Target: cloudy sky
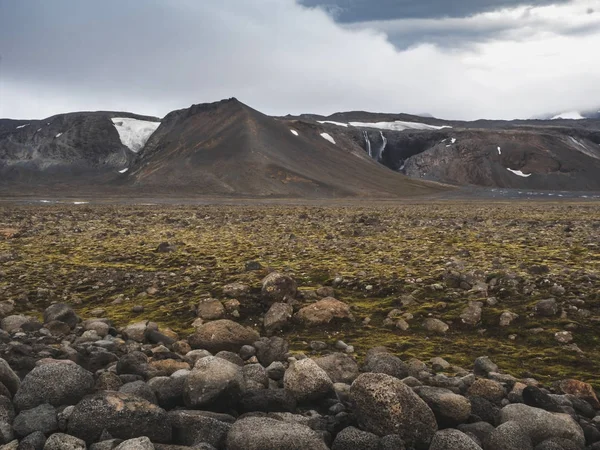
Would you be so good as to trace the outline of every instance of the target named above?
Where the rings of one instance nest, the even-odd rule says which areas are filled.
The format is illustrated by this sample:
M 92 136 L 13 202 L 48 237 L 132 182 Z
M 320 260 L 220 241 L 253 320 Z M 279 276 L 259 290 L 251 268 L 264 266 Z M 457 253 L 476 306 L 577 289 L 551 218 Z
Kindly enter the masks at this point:
M 266 0 L 106 0 L 93 2 L 77 0 L 0 0 L 0 117 L 40 118 L 63 112 L 81 110 L 122 110 L 161 116 L 174 109 L 234 96 L 267 114 L 330 113 L 345 110 L 426 113 L 445 118 L 526 118 L 541 114 L 600 108 L 600 0 Z

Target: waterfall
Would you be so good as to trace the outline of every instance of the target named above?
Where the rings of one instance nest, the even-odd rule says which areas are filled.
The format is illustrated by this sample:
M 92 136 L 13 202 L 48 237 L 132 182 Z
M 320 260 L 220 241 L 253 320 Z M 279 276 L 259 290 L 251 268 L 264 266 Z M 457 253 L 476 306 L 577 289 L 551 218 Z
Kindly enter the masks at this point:
M 380 130 L 380 135 L 382 139 L 382 145 L 380 151 L 378 152 L 377 159 L 378 161 L 381 160 L 383 153 L 385 150 L 387 143 L 387 139 Z
M 371 147 L 371 143 L 367 131 L 363 131 L 364 138 L 365 138 L 366 145 L 366 149 L 368 153 L 368 154 L 371 158 L 373 157 Z

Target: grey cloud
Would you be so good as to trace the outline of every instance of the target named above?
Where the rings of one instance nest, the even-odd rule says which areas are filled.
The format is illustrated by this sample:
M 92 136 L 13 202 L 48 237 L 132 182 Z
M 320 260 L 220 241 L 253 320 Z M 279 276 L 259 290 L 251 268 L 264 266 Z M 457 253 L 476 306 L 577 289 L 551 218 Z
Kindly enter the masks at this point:
M 300 0 L 303 5 L 311 7 L 321 7 L 332 14 L 338 21 L 345 23 L 397 19 L 424 18 L 465 17 L 484 12 L 505 8 L 527 5 L 538 6 L 552 4 L 566 3 L 570 0 L 459 0 L 455 1 L 449 0 Z
M 535 33 L 518 43 L 513 15 L 502 13 L 491 21 L 485 18 L 426 19 L 378 21 L 342 26 L 321 10 L 301 7 L 293 0 L 143 0 L 106 0 L 100 3 L 75 0 L 0 0 L 0 53 L 3 57 L 0 73 L 0 117 L 38 118 L 72 110 L 124 110 L 160 116 L 174 109 L 234 96 L 267 114 L 325 113 L 354 109 L 416 113 L 427 111 L 436 116 L 454 118 L 497 118 L 527 117 L 541 112 L 594 107 L 600 94 L 597 78 L 600 63 L 589 57 L 589 48 L 600 46 L 600 32 L 594 32 L 595 13 L 583 20 L 578 16 L 580 3 L 599 9 L 600 0 L 573 0 L 575 7 L 560 12 L 558 26 L 552 17 L 539 21 L 534 13 L 528 20 L 530 30 L 545 31 L 579 29 L 581 34 L 573 34 L 573 42 L 562 39 L 543 41 Z M 453 48 L 421 44 L 431 36 L 456 36 L 476 30 L 468 41 L 478 49 L 474 51 L 465 46 Z M 404 51 L 396 48 L 389 40 L 421 35 L 421 42 Z M 493 31 L 504 45 L 492 46 L 476 34 Z M 564 64 L 564 54 L 569 54 L 569 64 Z M 547 93 L 565 91 L 561 97 Z

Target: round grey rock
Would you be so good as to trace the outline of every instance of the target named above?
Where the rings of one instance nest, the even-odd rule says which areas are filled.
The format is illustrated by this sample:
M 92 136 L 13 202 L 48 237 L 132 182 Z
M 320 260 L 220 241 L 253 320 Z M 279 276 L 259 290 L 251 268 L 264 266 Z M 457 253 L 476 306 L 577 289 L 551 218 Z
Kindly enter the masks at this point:
M 13 401 L 18 410 L 26 410 L 47 402 L 53 406 L 70 405 L 78 402 L 94 388 L 94 378 L 92 374 L 76 364 L 62 363 L 57 362 L 40 365 L 36 367 L 26 375 L 14 397 Z
M 475 443 L 471 438 L 461 431 L 454 429 L 445 429 L 437 432 L 434 436 L 429 450 L 482 450 L 480 446 Z
M 492 431 L 485 442 L 485 450 L 532 450 L 533 448 L 531 441 L 527 433 L 517 422 L 511 421 L 507 421 Z
M 53 434 L 47 439 L 43 448 L 45 450 L 86 450 L 86 443 L 82 440 L 70 435 L 61 433 Z
M 471 413 L 471 404 L 468 399 L 447 389 L 427 386 L 422 386 L 413 388 L 416 393 L 423 399 L 432 410 L 435 415 L 438 425 L 442 428 L 454 427 L 467 421 Z
M 10 366 L 4 359 L 0 358 L 0 381 L 9 391 L 12 396 L 16 393 L 20 385 L 21 381 L 17 374 L 14 372 Z
M 148 437 L 140 437 L 138 438 L 130 439 L 123 442 L 117 446 L 114 450 L 154 450 L 155 446 L 152 443 Z
M 361 428 L 381 436 L 392 434 L 398 434 L 409 445 L 417 447 L 427 447 L 438 429 L 434 414 L 427 404 L 405 384 L 397 378 L 383 374 L 366 373 L 359 376 L 351 386 L 350 394 L 355 406 L 355 414 Z
M 283 378 L 284 388 L 291 393 L 298 402 L 305 402 L 317 400 L 324 397 L 333 390 L 333 383 L 327 374 L 314 360 L 309 358 L 297 361 L 290 365 L 286 371 Z
M 332 446 L 332 450 L 352 450 L 356 449 L 367 450 L 378 450 L 380 438 L 375 434 L 360 430 L 352 426 L 344 429 L 336 436 Z
M 210 356 L 198 360 L 190 374 L 185 378 L 183 395 L 185 404 L 189 407 L 195 407 L 199 408 L 211 405 L 215 405 L 225 408 L 239 400 L 244 383 L 243 373 L 241 367 L 226 360 L 214 356 Z
M 13 423 L 13 429 L 18 436 L 23 437 L 37 431 L 47 434 L 58 430 L 57 414 L 55 408 L 48 404 L 43 404 L 34 408 L 23 411 L 17 415 Z
M 227 437 L 226 449 L 231 450 L 327 450 L 328 448 L 317 432 L 304 425 L 263 417 L 247 417 L 237 421 L 232 425 Z
M 113 438 L 128 439 L 145 436 L 156 442 L 165 443 L 170 441 L 172 432 L 166 411 L 151 403 L 138 397 L 123 393 L 111 391 L 105 391 L 88 396 L 76 405 L 69 419 L 68 428 L 68 433 L 84 440 L 88 443 L 96 441 L 104 431 L 108 432 Z
M 359 369 L 355 360 L 346 354 L 342 353 L 333 353 L 328 355 L 314 359 L 314 362 L 327 373 L 332 382 L 337 383 L 343 383 L 350 384 L 359 376 Z
M 557 414 L 523 404 L 510 404 L 501 409 L 499 416 L 499 420 L 501 424 L 511 421 L 518 423 L 530 438 L 534 446 L 545 440 L 552 438 L 563 438 L 572 441 L 582 449 L 585 445 L 585 440 L 584 433 L 580 425 L 574 421 L 572 417 L 566 414 Z

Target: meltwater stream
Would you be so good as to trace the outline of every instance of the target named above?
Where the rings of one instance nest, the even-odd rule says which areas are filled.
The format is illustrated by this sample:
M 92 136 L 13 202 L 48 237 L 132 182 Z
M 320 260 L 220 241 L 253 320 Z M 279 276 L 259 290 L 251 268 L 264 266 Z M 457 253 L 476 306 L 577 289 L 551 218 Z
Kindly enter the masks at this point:
M 368 153 L 371 158 L 373 157 L 371 147 L 371 143 L 367 131 L 363 131 L 363 135 L 365 139 L 366 147 Z

